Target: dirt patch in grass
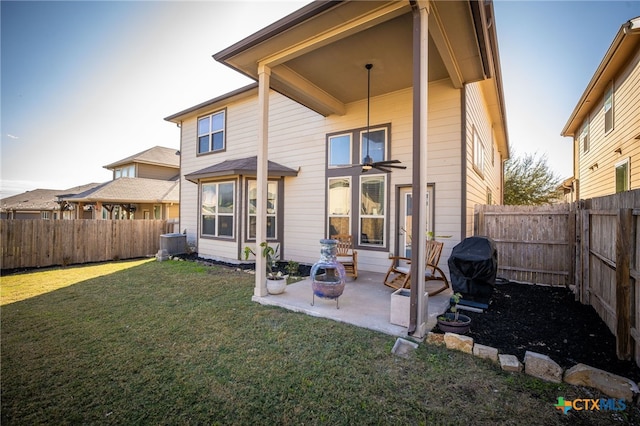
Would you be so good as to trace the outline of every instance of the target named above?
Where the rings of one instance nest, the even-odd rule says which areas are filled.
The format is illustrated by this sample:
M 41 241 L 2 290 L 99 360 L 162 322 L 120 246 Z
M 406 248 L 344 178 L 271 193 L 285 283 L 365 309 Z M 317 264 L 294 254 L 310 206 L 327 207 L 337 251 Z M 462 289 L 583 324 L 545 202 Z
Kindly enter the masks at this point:
M 527 350 L 547 355 L 564 368 L 570 368 L 579 362 L 640 382 L 640 368 L 632 361 L 620 361 L 616 355 L 616 342 L 614 336 L 592 307 L 576 301 L 573 294 L 569 289 L 513 283 L 496 285 L 487 310 L 483 313 L 460 311 L 472 318 L 471 330 L 468 334 L 475 342 L 497 348 L 501 353 L 512 354 L 522 360 Z

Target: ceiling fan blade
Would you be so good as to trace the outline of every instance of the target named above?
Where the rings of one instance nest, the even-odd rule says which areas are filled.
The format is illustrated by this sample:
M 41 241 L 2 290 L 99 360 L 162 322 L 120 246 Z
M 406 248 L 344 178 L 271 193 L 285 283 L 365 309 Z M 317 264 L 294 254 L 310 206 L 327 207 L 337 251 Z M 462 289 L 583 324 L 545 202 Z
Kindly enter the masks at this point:
M 394 165 L 395 163 L 399 163 L 399 161 L 395 160 L 397 161 L 389 162 L 376 162 L 372 164 L 372 168 L 373 167 L 379 168 L 377 167 L 380 166 L 387 168 L 406 169 L 406 166 Z
M 389 160 L 379 161 L 375 163 L 378 164 L 387 165 L 390 164 L 397 164 L 402 162 L 399 160 L 393 159 L 395 160 Z
M 359 167 L 363 165 L 361 164 L 358 163 L 354 164 L 341 164 L 333 166 L 331 167 L 342 168 Z
M 402 169 L 406 169 L 408 167 L 404 166 L 390 165 L 386 165 L 386 164 L 381 166 L 388 168 Z
M 378 170 L 389 173 L 389 172 L 393 172 L 385 166 L 384 166 L 373 164 L 372 167 Z

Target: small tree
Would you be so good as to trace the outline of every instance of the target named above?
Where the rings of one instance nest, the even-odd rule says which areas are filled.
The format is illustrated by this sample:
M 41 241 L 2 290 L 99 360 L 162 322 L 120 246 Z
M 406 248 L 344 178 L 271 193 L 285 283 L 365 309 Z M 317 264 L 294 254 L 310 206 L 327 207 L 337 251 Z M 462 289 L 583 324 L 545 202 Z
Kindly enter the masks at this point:
M 522 157 L 513 157 L 505 163 L 504 182 L 504 204 L 509 205 L 540 205 L 550 203 L 558 199 L 557 187 L 562 180 L 551 171 L 547 163 L 546 155 L 537 158 L 535 154 L 526 154 Z

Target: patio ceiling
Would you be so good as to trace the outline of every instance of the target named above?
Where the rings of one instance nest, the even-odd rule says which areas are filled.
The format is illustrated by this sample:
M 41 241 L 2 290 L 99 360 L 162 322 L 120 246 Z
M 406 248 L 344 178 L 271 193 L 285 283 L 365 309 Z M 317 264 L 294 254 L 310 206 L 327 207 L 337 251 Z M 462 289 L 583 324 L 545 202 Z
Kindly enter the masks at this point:
M 257 80 L 260 67 L 265 66 L 271 70 L 271 88 L 324 115 L 345 114 L 345 104 L 366 98 L 366 63 L 372 63 L 372 97 L 410 87 L 413 83 L 413 17 L 411 4 L 407 1 L 348 1 L 344 2 L 315 2 L 215 55 L 215 59 Z M 429 82 L 449 77 L 457 88 L 464 82 L 481 80 L 486 77 L 488 68 L 481 50 L 474 23 L 474 17 L 469 2 L 430 2 L 429 35 Z

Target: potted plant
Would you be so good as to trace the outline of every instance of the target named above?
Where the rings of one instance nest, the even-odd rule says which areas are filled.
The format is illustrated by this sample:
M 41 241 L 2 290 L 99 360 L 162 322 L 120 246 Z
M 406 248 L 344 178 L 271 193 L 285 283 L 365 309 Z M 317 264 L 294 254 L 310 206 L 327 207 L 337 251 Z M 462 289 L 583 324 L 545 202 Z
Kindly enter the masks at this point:
M 462 297 L 461 293 L 454 293 L 450 299 L 450 306 L 447 312 L 437 318 L 437 323 L 440 330 L 444 332 L 450 332 L 458 334 L 464 334 L 468 332 L 470 328 L 471 318 L 458 312 L 457 304 Z
M 291 276 L 292 278 L 293 279 L 299 271 L 299 263 L 295 261 L 291 260 L 290 259 L 285 267 L 286 272 L 287 270 L 287 277 Z
M 271 294 L 279 294 L 285 291 L 287 283 L 287 281 L 280 271 L 276 271 L 277 263 L 279 256 L 279 244 L 272 248 L 267 242 L 263 242 L 260 244 L 262 256 L 266 259 L 265 265 L 266 271 L 267 291 Z M 256 256 L 256 253 L 248 246 L 244 248 L 245 259 L 248 259 L 250 253 Z

